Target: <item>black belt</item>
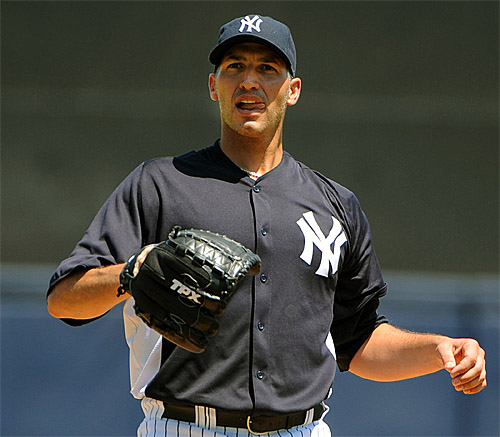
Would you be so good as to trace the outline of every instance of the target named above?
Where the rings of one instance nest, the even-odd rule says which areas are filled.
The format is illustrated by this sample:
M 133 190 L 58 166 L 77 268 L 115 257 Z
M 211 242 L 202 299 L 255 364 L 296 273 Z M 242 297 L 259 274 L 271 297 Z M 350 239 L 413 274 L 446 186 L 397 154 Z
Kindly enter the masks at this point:
M 292 413 L 287 415 L 271 416 L 260 415 L 254 416 L 242 413 L 223 410 L 215 410 L 216 418 L 216 425 L 220 426 L 242 428 L 246 428 L 253 434 L 265 433 L 282 429 L 287 429 L 298 426 L 304 425 L 309 412 L 308 424 L 320 419 L 325 409 L 322 402 L 314 407 L 311 412 L 307 411 Z M 196 423 L 195 406 L 180 406 L 169 404 L 165 402 L 164 409 L 163 418 L 168 418 L 186 422 Z

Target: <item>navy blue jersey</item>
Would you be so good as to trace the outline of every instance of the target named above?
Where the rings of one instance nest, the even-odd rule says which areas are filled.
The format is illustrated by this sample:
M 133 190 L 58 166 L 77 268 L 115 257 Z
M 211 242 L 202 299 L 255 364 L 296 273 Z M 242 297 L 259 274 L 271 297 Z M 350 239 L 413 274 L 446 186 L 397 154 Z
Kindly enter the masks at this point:
M 237 240 L 258 254 L 262 261 L 260 276 L 244 278 L 232 297 L 224 314 L 219 318 L 220 330 L 202 354 L 193 354 L 163 340 L 157 357 L 159 362 L 139 391 L 145 396 L 182 405 L 200 405 L 246 412 L 277 414 L 306 410 L 325 399 L 333 382 L 336 367 L 343 371 L 348 369 L 350 360 L 375 327 L 387 320 L 377 314 L 379 300 L 387 291 L 372 244 L 368 222 L 352 192 L 299 162 L 285 152 L 281 164 L 255 181 L 225 156 L 216 142 L 213 146 L 176 157 L 159 158 L 142 163 L 123 181 L 106 202 L 70 256 L 59 265 L 51 280 L 51 287 L 60 279 L 77 269 L 87 269 L 125 262 L 134 253 L 145 245 L 165 240 L 174 225 L 212 230 Z M 147 361 L 133 358 L 140 375 Z M 136 344 L 143 340 L 135 334 L 130 336 Z M 89 321 L 66 321 L 72 324 L 82 324 Z

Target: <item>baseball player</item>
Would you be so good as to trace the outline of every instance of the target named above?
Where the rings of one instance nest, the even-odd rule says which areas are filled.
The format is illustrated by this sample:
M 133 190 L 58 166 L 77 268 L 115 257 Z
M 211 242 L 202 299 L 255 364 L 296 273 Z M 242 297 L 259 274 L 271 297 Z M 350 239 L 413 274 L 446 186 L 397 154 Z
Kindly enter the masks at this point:
M 374 251 L 368 222 L 354 193 L 293 158 L 283 147 L 282 132 L 286 109 L 299 101 L 302 80 L 296 76 L 296 51 L 289 27 L 269 17 L 249 14 L 224 24 L 209 58 L 216 70 L 209 76 L 209 96 L 220 105 L 221 136 L 211 145 L 179 156 L 154 159 L 140 164 L 111 194 L 70 256 L 60 264 L 49 282 L 48 307 L 50 314 L 74 326 L 91 322 L 122 301 L 126 336 L 130 349 L 131 392 L 141 403 L 145 416 L 137 431 L 139 436 L 220 435 L 265 435 L 327 436 L 331 433 L 323 419 L 336 368 L 376 381 L 396 381 L 446 369 L 456 390 L 471 395 L 486 387 L 485 353 L 475 340 L 408 332 L 393 326 L 376 311 L 387 289 Z M 259 258 L 259 274 L 243 274 L 230 298 L 206 292 L 192 273 L 180 272 L 186 264 L 174 257 L 180 251 L 184 257 L 190 251 L 172 240 L 172 229 L 201 229 L 224 235 L 241 244 Z M 210 319 L 211 332 L 177 311 L 195 308 L 197 316 L 209 317 L 210 309 L 202 303 L 214 298 L 223 303 L 224 309 Z M 206 265 L 194 248 L 190 262 Z M 159 300 L 147 300 L 151 288 Z M 164 315 L 155 314 L 160 306 Z

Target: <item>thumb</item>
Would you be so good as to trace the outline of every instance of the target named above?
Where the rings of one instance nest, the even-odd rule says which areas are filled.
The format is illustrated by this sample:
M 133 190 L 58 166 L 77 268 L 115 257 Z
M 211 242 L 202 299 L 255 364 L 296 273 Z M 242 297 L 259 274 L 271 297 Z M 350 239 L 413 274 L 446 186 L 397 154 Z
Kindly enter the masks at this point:
M 437 352 L 442 362 L 444 369 L 449 372 L 457 365 L 454 352 L 453 342 L 446 340 L 439 344 L 437 348 Z

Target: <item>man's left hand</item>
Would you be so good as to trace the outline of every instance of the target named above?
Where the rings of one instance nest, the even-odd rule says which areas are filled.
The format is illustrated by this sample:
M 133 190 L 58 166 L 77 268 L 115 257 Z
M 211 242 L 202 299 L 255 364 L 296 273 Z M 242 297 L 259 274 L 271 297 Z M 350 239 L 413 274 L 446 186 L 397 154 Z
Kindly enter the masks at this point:
M 448 371 L 452 379 L 452 383 L 457 391 L 461 391 L 465 394 L 475 394 L 487 387 L 486 374 L 485 352 L 476 340 L 464 338 L 446 338 L 437 346 L 436 351 L 443 363 L 444 369 Z

